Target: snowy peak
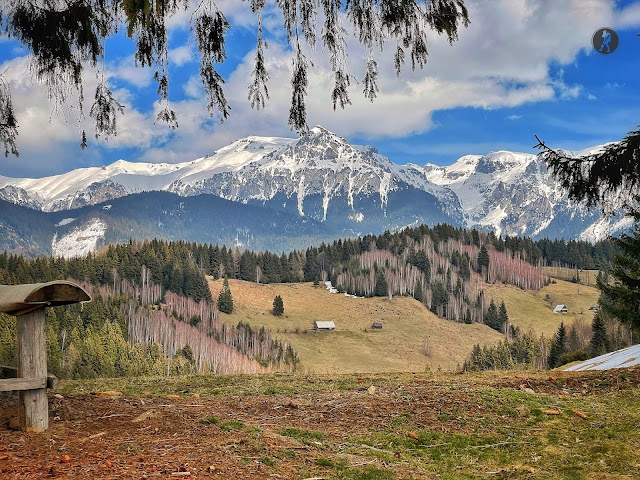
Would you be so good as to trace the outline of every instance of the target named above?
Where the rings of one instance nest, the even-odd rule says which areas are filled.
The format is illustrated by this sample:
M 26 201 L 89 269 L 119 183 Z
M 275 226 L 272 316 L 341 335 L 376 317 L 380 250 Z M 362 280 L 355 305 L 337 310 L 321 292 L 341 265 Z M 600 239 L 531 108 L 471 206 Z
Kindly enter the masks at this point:
M 496 152 L 492 152 L 485 156 L 482 156 L 478 161 L 476 167 L 476 172 L 492 175 L 493 174 L 501 174 L 505 173 L 512 174 L 515 172 L 521 171 L 536 157 L 533 155 L 523 154 L 504 151 L 500 151 Z
M 159 190 L 171 190 L 171 186 L 177 183 L 193 183 L 210 177 L 216 173 L 237 171 L 273 152 L 284 148 L 295 140 L 286 138 L 270 137 L 247 137 L 231 144 L 210 155 L 194 160 L 176 164 L 162 163 L 144 163 L 130 162 L 121 159 L 107 166 L 76 169 L 64 174 L 36 179 L 0 177 L 0 198 L 19 204 L 47 211 L 59 211 L 118 198 L 131 193 Z
M 459 226 L 483 228 L 501 234 L 596 239 L 618 229 L 624 222 L 603 219 L 599 212 L 569 202 L 565 193 L 555 182 L 542 159 L 536 155 L 499 150 L 483 155 L 465 155 L 449 166 L 395 164 L 371 146 L 352 145 L 340 136 L 320 126 L 315 126 L 299 138 L 264 137 L 250 136 L 236 141 L 204 157 L 180 163 L 138 163 L 119 160 L 107 166 L 78 169 L 61 175 L 37 179 L 16 179 L 0 177 L 0 199 L 38 210 L 59 211 L 105 202 L 134 193 L 153 191 L 168 191 L 185 197 L 212 194 L 235 202 L 259 204 L 322 222 L 340 222 L 340 228 L 349 233 L 397 228 L 433 219 L 428 215 L 436 211 L 439 221 L 446 221 Z M 575 152 L 566 151 L 567 156 L 587 155 L 601 150 L 603 145 Z
M 573 238 L 577 237 L 594 241 L 620 230 L 627 224 L 619 218 L 603 218 L 598 209 L 589 209 L 585 205 L 569 201 L 565 192 L 555 181 L 542 158 L 536 155 L 503 151 L 496 151 L 483 156 L 471 155 L 463 156 L 450 166 L 443 167 L 432 165 L 425 165 L 425 175 L 432 183 L 450 188 L 461 202 L 467 226 L 493 230 L 499 234 L 508 235 L 543 236 Z M 596 146 L 576 152 L 562 151 L 566 156 L 583 156 L 601 151 L 604 146 Z
M 424 168 L 426 177 L 432 182 L 438 185 L 450 185 L 456 183 L 461 183 L 468 179 L 471 174 L 475 171 L 481 156 L 479 155 L 467 155 L 460 158 L 453 164 L 449 166 L 439 166 L 431 164 L 426 164 Z

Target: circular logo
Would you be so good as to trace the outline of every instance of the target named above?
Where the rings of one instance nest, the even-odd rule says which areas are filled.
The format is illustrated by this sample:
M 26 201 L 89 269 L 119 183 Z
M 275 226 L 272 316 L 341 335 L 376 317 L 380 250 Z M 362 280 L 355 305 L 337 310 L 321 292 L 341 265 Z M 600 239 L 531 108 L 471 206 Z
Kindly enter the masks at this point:
M 619 41 L 617 33 L 612 29 L 608 27 L 602 27 L 593 34 L 592 41 L 593 48 L 599 53 L 607 55 L 613 53 L 617 49 Z

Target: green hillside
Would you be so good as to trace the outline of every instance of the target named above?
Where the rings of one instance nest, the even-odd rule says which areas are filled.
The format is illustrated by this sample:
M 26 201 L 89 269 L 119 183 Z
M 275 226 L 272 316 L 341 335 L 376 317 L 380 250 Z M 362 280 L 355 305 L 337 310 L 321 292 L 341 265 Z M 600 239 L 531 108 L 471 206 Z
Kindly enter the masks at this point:
M 600 293 L 598 289 L 594 287 L 555 279 L 555 283 L 551 283 L 539 290 L 524 290 L 499 284 L 487 285 L 485 290 L 487 299 L 494 298 L 497 305 L 504 300 L 511 322 L 526 332 L 532 329 L 537 333 L 543 333 L 548 337 L 553 335 L 562 321 L 567 325 L 571 325 L 575 321 L 584 321 L 591 325 L 593 318 L 593 312 L 589 311 L 589 307 L 597 303 Z M 563 314 L 553 313 L 553 308 L 559 304 L 565 304 L 569 311 Z M 549 300 L 544 300 L 548 296 Z
M 320 373 L 422 371 L 426 368 L 454 369 L 463 363 L 474 344 L 492 343 L 501 339 L 501 335 L 483 324 L 468 325 L 439 318 L 411 297 L 394 297 L 354 298 L 339 294 L 330 294 L 323 285 L 315 287 L 311 283 L 263 285 L 245 281 L 229 280 L 234 300 L 234 312 L 229 315 L 220 313 L 221 321 L 232 324 L 245 321 L 255 328 L 264 327 L 277 339 L 286 339 L 300 356 L 303 369 Z M 333 332 L 313 332 L 314 321 L 334 320 L 337 329 Z M 280 295 L 284 302 L 285 311 L 283 317 L 276 317 L 270 312 L 275 295 Z M 222 281 L 209 279 L 212 293 L 216 299 L 222 285 Z M 373 321 L 382 322 L 382 330 L 371 330 Z

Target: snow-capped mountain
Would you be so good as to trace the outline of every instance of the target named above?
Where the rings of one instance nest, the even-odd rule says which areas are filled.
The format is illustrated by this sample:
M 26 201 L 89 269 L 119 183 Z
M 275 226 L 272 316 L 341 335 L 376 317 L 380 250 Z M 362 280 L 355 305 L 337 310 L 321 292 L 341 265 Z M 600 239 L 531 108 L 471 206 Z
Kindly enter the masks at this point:
M 134 163 L 120 160 L 108 166 L 79 169 L 60 175 L 38 179 L 16 179 L 0 176 L 0 199 L 33 209 L 48 212 L 59 212 L 107 202 L 139 192 L 164 191 L 187 197 L 210 194 L 235 202 L 263 207 L 326 226 L 326 231 L 348 234 L 376 233 L 422 223 L 448 222 L 455 225 L 493 230 L 500 234 L 573 238 L 596 240 L 628 225 L 628 219 L 603 219 L 599 211 L 569 202 L 563 190 L 554 182 L 543 161 L 535 155 L 502 151 L 462 157 L 450 166 L 395 164 L 372 147 L 356 146 L 322 127 L 315 127 L 298 139 L 271 137 L 249 137 L 237 141 L 205 157 L 178 164 Z M 601 146 L 579 152 L 566 152 L 576 156 L 593 152 Z
M 98 203 L 133 193 L 168 190 L 171 185 L 179 181 L 189 184 L 222 172 L 233 172 L 294 141 L 286 138 L 248 137 L 221 149 L 212 155 L 195 160 L 176 164 L 135 163 L 119 160 L 107 166 L 76 169 L 64 174 L 36 179 L 0 177 L 0 198 L 17 204 L 38 208 L 44 211 L 60 211 Z
M 555 182 L 542 158 L 536 155 L 503 151 L 497 151 L 483 156 L 477 155 L 463 156 L 452 165 L 444 167 L 427 164 L 424 169 L 426 178 L 433 183 L 451 189 L 457 196 L 466 215 L 465 222 L 467 226 L 493 230 L 498 234 L 536 237 L 547 236 L 553 238 L 578 238 L 594 242 L 631 225 L 631 219 L 618 217 L 604 218 L 597 208 L 588 209 L 585 205 L 569 201 L 565 192 L 560 185 Z M 603 145 L 579 151 L 562 151 L 567 157 L 579 157 L 600 151 Z
M 346 234 L 366 233 L 424 223 L 446 222 L 460 224 L 464 216 L 456 197 L 451 192 L 428 181 L 417 166 L 401 166 L 393 163 L 372 147 L 353 146 L 338 136 L 320 127 L 316 127 L 299 139 L 250 137 L 235 142 L 206 157 L 178 164 L 133 163 L 120 160 L 108 166 L 80 169 L 61 175 L 39 179 L 15 179 L 0 177 L 0 198 L 44 211 L 58 211 L 96 204 L 134 193 L 159 190 L 186 196 L 211 194 L 236 202 L 259 205 L 295 213 L 301 217 L 327 223 Z

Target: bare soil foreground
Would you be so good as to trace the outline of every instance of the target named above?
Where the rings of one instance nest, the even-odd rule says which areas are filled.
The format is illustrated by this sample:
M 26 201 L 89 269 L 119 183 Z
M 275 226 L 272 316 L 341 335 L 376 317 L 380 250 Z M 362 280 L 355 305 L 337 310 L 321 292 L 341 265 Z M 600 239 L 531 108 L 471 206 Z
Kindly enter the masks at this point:
M 0 394 L 0 479 L 78 478 L 123 479 L 163 478 L 284 479 L 457 479 L 480 478 L 595 479 L 640 478 L 640 368 L 607 372 L 563 373 L 502 372 L 479 374 L 404 374 L 324 376 L 277 375 L 263 376 L 199 376 L 164 379 L 122 379 L 64 382 L 59 394 L 50 393 L 51 428 L 44 434 L 25 433 L 8 429 L 8 419 L 18 414 L 16 394 Z

